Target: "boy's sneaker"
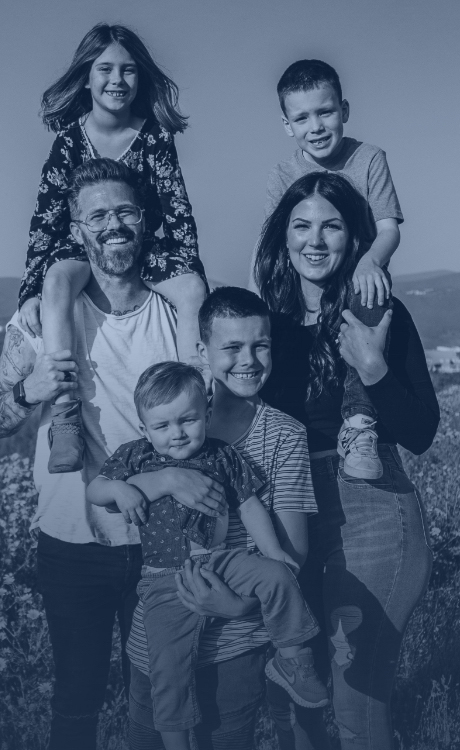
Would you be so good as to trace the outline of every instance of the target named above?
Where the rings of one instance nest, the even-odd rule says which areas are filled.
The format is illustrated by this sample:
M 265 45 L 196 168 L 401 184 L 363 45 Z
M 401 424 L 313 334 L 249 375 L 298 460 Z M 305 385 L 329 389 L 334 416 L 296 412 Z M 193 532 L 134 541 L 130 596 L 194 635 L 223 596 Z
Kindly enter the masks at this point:
M 376 423 L 372 418 L 362 414 L 358 414 L 344 420 L 338 436 L 338 454 L 344 458 L 344 472 L 353 477 L 372 480 L 380 478 L 383 473 L 383 467 L 377 453 L 377 434 L 373 428 Z
M 282 658 L 277 650 L 274 657 L 267 663 L 265 671 L 268 678 L 285 689 L 293 700 L 293 701 L 302 706 L 312 708 L 318 708 L 327 705 L 328 701 L 327 689 L 317 675 L 313 665 L 313 657 L 310 647 L 301 650 L 297 656 L 292 658 Z
M 48 470 L 50 474 L 80 471 L 83 467 L 83 452 L 84 448 L 83 431 L 81 417 L 81 401 L 77 399 L 51 405 L 52 422 L 48 434 L 48 440 L 50 448 L 50 455 L 48 465 Z

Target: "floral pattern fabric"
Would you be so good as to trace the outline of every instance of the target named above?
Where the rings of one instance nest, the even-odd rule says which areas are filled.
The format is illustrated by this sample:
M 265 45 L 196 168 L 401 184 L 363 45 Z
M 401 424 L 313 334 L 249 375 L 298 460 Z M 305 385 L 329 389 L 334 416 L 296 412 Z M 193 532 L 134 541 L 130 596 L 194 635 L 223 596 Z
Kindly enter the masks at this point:
M 145 185 L 145 229 L 141 278 L 156 283 L 186 273 L 196 273 L 206 281 L 203 266 L 199 258 L 196 225 L 178 161 L 173 136 L 152 118 L 147 119 L 137 135 L 119 160 L 138 173 Z M 87 260 L 86 253 L 75 241 L 70 233 L 70 215 L 66 194 L 69 176 L 74 169 L 97 155 L 86 135 L 82 120 L 70 125 L 58 133 L 42 171 L 35 211 L 31 221 L 26 267 L 22 280 L 19 296 L 20 307 L 29 297 L 40 296 L 44 278 L 48 269 L 53 263 L 64 259 Z M 155 233 L 162 225 L 164 237 L 160 238 Z

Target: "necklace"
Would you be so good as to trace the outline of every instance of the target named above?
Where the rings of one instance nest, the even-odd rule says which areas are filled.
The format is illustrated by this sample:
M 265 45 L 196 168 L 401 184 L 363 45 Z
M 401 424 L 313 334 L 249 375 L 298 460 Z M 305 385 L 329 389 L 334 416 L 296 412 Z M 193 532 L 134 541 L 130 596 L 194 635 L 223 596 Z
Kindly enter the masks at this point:
M 112 309 L 111 314 L 115 316 L 122 316 L 140 309 L 140 305 L 136 305 L 131 309 L 127 309 L 122 311 L 120 310 L 113 310 Z

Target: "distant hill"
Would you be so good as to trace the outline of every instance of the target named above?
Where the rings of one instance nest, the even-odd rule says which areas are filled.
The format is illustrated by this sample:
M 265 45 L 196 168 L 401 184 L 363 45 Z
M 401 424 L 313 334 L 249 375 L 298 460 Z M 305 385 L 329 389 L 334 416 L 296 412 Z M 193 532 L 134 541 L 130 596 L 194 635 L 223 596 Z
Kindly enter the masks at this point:
M 443 270 L 432 271 L 396 276 L 393 280 L 393 292 L 408 308 L 415 320 L 425 349 L 433 349 L 440 345 L 445 346 L 460 345 L 460 273 Z M 20 278 L 0 278 L 0 324 L 4 324 L 11 316 L 16 308 Z M 210 280 L 211 289 L 220 286 L 225 282 Z
M 402 275 L 393 279 L 393 292 L 406 306 L 412 314 L 420 334 L 425 349 L 433 349 L 439 346 L 451 346 L 460 345 L 460 273 L 445 271 L 438 271 L 416 274 Z

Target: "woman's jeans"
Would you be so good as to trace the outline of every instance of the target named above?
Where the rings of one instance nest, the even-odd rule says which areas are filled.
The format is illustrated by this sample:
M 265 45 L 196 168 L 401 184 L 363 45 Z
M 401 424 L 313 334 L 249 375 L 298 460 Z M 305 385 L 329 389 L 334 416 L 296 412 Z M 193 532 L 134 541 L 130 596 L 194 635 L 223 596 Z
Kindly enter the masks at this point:
M 199 750 L 253 750 L 256 715 L 265 691 L 265 677 L 266 647 L 260 647 L 229 660 L 200 668 L 196 672 L 197 695 L 202 715 L 202 723 L 194 728 Z M 150 679 L 131 664 L 131 675 L 129 709 L 130 718 L 129 737 L 129 750 L 165 750 L 160 733 L 154 729 Z
M 391 750 L 393 746 L 390 706 L 390 698 L 404 632 L 411 615 L 426 589 L 431 571 L 432 555 L 429 547 L 425 516 L 418 492 L 405 473 L 396 446 L 379 444 L 379 453 L 384 469 L 383 477 L 370 481 L 352 478 L 343 472 L 343 462 L 336 454 L 311 460 L 312 476 L 319 513 L 310 519 L 310 547 L 308 557 L 299 577 L 301 588 L 323 631 L 310 642 L 315 652 L 315 666 L 323 679 L 332 673 L 333 707 L 343 750 Z M 330 746 L 322 719 L 322 711 L 295 707 L 295 715 L 284 692 L 269 681 L 268 691 L 272 715 L 276 723 L 281 750 L 329 750 Z

